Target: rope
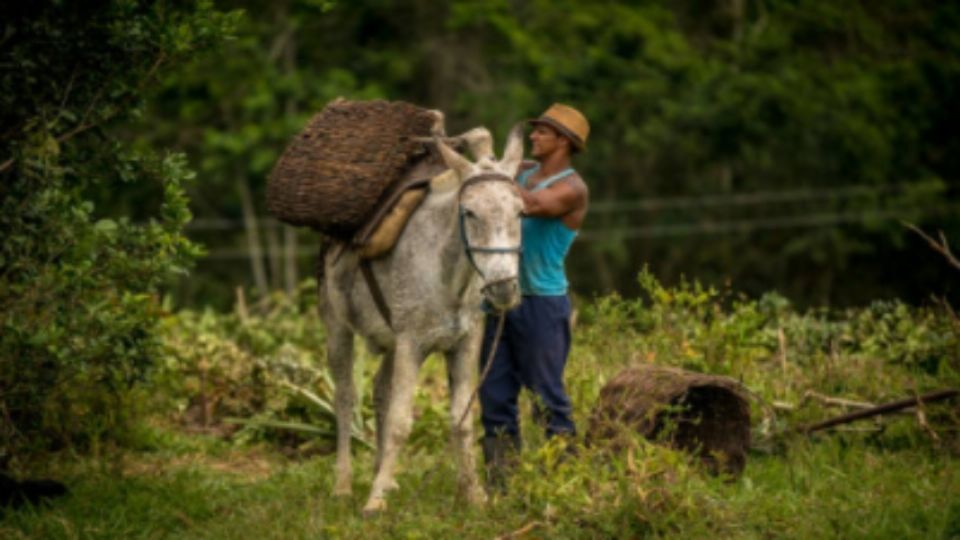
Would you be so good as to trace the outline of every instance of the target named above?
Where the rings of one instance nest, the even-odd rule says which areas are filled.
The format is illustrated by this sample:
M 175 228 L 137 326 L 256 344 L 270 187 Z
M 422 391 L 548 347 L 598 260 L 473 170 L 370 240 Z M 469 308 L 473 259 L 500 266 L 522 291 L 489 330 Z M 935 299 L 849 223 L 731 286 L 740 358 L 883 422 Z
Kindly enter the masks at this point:
M 469 413 L 474 402 L 477 397 L 480 387 L 489 373 L 492 365 L 495 353 L 498 347 L 504 325 L 506 312 L 501 311 L 499 317 L 497 327 L 490 351 L 487 358 L 486 363 L 475 388 L 460 419 L 456 425 L 456 429 L 461 429 L 463 424 Z

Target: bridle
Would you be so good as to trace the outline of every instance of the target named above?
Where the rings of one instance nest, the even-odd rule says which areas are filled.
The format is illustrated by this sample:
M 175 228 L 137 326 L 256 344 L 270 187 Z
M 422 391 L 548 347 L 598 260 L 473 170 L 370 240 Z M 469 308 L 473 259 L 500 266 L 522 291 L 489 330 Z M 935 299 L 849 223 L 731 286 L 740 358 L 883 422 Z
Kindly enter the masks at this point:
M 487 181 L 499 181 L 514 184 L 513 178 L 502 173 L 486 173 L 465 179 L 460 187 L 458 194 L 458 203 L 460 236 L 463 244 L 465 253 L 472 266 L 481 277 L 486 278 L 474 259 L 473 253 L 511 253 L 522 254 L 521 244 L 511 247 L 501 247 L 475 246 L 471 244 L 467 235 L 465 222 L 466 210 L 463 206 L 461 199 L 466 188 L 477 183 Z M 498 349 L 506 317 L 506 311 L 499 311 L 497 324 L 491 348 L 477 383 L 455 428 L 460 429 L 470 413 L 472 405 L 478 395 L 481 386 L 492 368 L 494 356 Z M 497 284 L 517 279 L 517 275 L 496 280 L 485 284 L 481 291 Z
M 474 253 L 522 253 L 522 245 L 507 247 L 476 246 L 471 244 L 467 235 L 465 220 L 466 212 L 461 200 L 467 187 L 482 182 L 496 181 L 514 184 L 514 180 L 510 176 L 500 173 L 486 173 L 470 177 L 463 181 L 459 189 L 458 196 L 459 228 L 461 238 L 466 256 L 473 267 L 481 277 L 486 278 L 474 258 Z M 515 276 L 494 281 L 484 285 L 484 289 L 501 282 L 516 279 Z

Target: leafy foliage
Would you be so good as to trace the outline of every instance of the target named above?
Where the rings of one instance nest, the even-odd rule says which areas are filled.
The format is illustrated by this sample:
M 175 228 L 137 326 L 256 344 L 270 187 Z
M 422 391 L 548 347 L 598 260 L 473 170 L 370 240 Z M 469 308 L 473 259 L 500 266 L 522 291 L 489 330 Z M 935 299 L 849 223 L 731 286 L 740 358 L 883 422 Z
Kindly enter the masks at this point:
M 582 347 L 586 366 L 620 366 L 636 361 L 673 365 L 697 371 L 727 375 L 742 381 L 767 406 L 780 400 L 804 406 L 783 416 L 778 422 L 796 423 L 825 411 L 808 401 L 810 391 L 876 402 L 890 400 L 935 388 L 960 385 L 960 326 L 948 309 L 911 307 L 901 302 L 877 302 L 863 309 L 797 311 L 784 297 L 770 293 L 755 300 L 729 291 L 721 291 L 692 282 L 673 288 L 664 287 L 646 270 L 638 276 L 645 296 L 634 300 L 606 297 L 584 307 L 580 318 L 584 328 L 575 347 Z M 591 392 L 582 398 L 591 403 L 597 394 Z M 602 378 L 611 374 L 601 367 Z M 769 409 L 760 411 L 771 420 Z
M 645 270 L 638 277 L 645 294 L 640 298 L 601 297 L 579 307 L 567 383 L 578 425 L 585 427 L 602 386 L 622 368 L 635 363 L 655 363 L 732 377 L 743 382 L 755 398 L 754 425 L 763 445 L 773 441 L 785 428 L 832 413 L 810 395 L 832 395 L 863 402 L 883 402 L 939 388 L 960 385 L 960 323 L 941 308 L 915 308 L 899 302 L 879 302 L 864 309 L 798 311 L 783 297 L 772 293 L 756 299 L 690 282 L 670 289 Z M 229 313 L 181 311 L 164 325 L 165 360 L 154 381 L 156 388 L 152 409 L 185 425 L 242 442 L 267 441 L 280 447 L 307 452 L 329 451 L 335 425 L 331 407 L 333 386 L 325 364 L 325 339 L 315 306 L 315 283 L 307 280 L 294 298 L 278 295 L 255 311 L 242 306 Z M 446 379 L 442 360 L 430 357 L 423 367 L 415 401 L 417 416 L 409 446 L 414 453 L 442 446 L 447 428 Z M 358 439 L 372 440 L 371 380 L 379 364 L 358 341 L 357 388 L 363 404 L 357 409 L 354 430 Z M 523 428 L 533 441 L 542 438 L 535 425 Z M 238 433 L 228 422 L 244 426 Z M 772 404 L 791 404 L 776 410 Z
M 159 351 L 154 328 L 163 314 L 159 296 L 161 287 L 185 272 L 200 250 L 181 233 L 190 216 L 183 186 L 193 178 L 182 155 L 135 150 L 106 130 L 110 123 L 138 113 L 143 87 L 152 83 L 159 69 L 213 43 L 225 32 L 230 20 L 205 5 L 118 1 L 73 3 L 20 3 L 3 7 L 0 94 L 3 131 L 0 135 L 0 306 L 0 465 L 25 445 L 87 443 L 123 436 L 121 428 L 134 412 L 128 400 L 132 387 L 143 380 Z M 151 203 L 132 211 L 112 211 L 105 195 L 140 188 L 151 194 Z
M 192 190 L 198 217 L 237 222 L 231 231 L 197 229 L 192 235 L 210 246 L 216 257 L 201 263 L 199 278 L 180 286 L 180 298 L 228 306 L 233 292 L 220 283 L 249 280 L 250 271 L 230 259 L 278 259 L 235 250 L 244 235 L 238 184 L 248 185 L 254 210 L 263 215 L 262 187 L 275 156 L 309 116 L 334 97 L 403 99 L 445 111 L 451 132 L 484 124 L 502 136 L 516 120 L 540 114 L 552 101 L 566 101 L 584 110 L 593 128 L 588 150 L 574 160 L 591 188 L 592 209 L 570 259 L 571 281 L 579 293 L 639 294 L 636 271 L 645 264 L 663 281 L 677 285 L 685 274 L 717 287 L 729 281 L 755 297 L 775 289 L 799 305 L 865 305 L 877 297 L 923 302 L 930 292 L 956 294 L 956 281 L 945 266 L 897 222 L 904 219 L 957 236 L 958 139 L 948 119 L 955 116 L 960 68 L 957 51 L 960 11 L 951 3 L 787 1 L 700 2 L 454 1 L 438 5 L 412 0 L 336 4 L 324 11 L 311 2 L 264 3 L 233 0 L 226 5 L 247 10 L 238 41 L 167 81 L 142 124 L 129 128 L 143 139 L 182 147 L 209 180 Z M 259 243 L 280 252 L 276 229 L 267 229 Z M 300 249 L 299 268 L 304 273 L 316 249 Z M 306 232 L 299 241 L 314 244 Z
M 325 337 L 316 307 L 316 283 L 308 279 L 291 299 L 277 293 L 260 312 L 246 313 L 245 306 L 230 314 L 219 314 L 209 309 L 202 312 L 183 311 L 165 321 L 163 333 L 165 346 L 163 366 L 153 379 L 159 398 L 152 403 L 154 410 L 172 411 L 175 420 L 191 429 L 230 436 L 237 441 L 270 440 L 301 453 L 329 450 L 335 431 L 335 416 L 333 408 L 333 382 L 325 364 Z M 373 430 L 370 395 L 357 412 L 354 428 L 357 441 L 366 446 Z M 374 367 L 363 354 L 357 366 Z
M 164 320 L 162 367 L 148 388 L 157 417 L 137 430 L 137 445 L 123 455 L 121 475 L 91 472 L 91 463 L 72 459 L 34 464 L 36 471 L 58 470 L 69 482 L 75 495 L 52 508 L 14 512 L 0 526 L 0 535 L 63 538 L 78 534 L 228 537 L 317 537 L 488 538 L 524 530 L 532 536 L 567 538 L 831 537 L 902 538 L 949 537 L 957 532 L 957 505 L 928 502 L 956 499 L 960 476 L 955 457 L 960 448 L 956 404 L 924 405 L 929 432 L 912 416 L 891 415 L 815 438 L 784 436 L 784 429 L 837 413 L 828 403 L 808 398 L 810 391 L 861 401 L 881 401 L 960 383 L 957 349 L 960 344 L 960 323 L 947 312 L 882 302 L 861 310 L 799 311 L 777 294 L 754 299 L 692 283 L 667 288 L 646 272 L 639 279 L 645 292 L 641 300 L 607 296 L 581 304 L 566 379 L 578 425 L 584 429 L 602 384 L 627 364 L 650 361 L 739 377 L 755 396 L 752 451 L 742 478 L 712 478 L 689 456 L 627 433 L 616 450 L 596 440 L 545 439 L 526 393 L 521 398 L 525 450 L 505 492 L 493 495 L 488 505 L 467 509 L 456 501 L 455 466 L 447 455 L 449 426 L 444 365 L 433 357 L 424 364 L 414 403 L 416 419 L 387 513 L 374 520 L 360 518 L 374 453 L 355 444 L 355 498 L 331 498 L 333 459 L 328 437 L 334 425 L 319 403 L 329 399 L 330 388 L 323 363 L 323 333 L 315 311 L 315 285 L 307 281 L 294 299 L 277 295 L 270 304 L 239 306 L 231 313 L 183 310 Z M 183 420 L 202 392 L 215 404 L 208 429 L 198 431 L 168 422 L 171 413 Z M 361 350 L 361 383 L 366 399 L 376 363 Z M 242 431 L 216 429 L 226 415 L 247 415 Z M 358 410 L 360 431 L 369 430 L 371 411 L 368 400 Z M 779 330 L 786 344 L 784 361 Z

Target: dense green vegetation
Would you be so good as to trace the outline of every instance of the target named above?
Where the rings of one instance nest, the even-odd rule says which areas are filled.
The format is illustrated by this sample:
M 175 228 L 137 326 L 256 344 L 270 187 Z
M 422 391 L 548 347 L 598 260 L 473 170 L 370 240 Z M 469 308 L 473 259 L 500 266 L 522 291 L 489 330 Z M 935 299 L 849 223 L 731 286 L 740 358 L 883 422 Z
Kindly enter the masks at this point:
M 0 466 L 21 446 L 88 444 L 122 435 L 132 405 L 127 401 L 129 390 L 146 375 L 159 352 L 154 329 L 163 314 L 160 297 L 163 286 L 184 275 L 200 248 L 185 237 L 182 230 L 191 217 L 183 187 L 193 176 L 183 155 L 135 149 L 107 127 L 142 111 L 143 94 L 168 64 L 175 64 L 214 44 L 230 22 L 207 3 L 180 7 L 131 2 L 95 2 L 60 5 L 44 2 L 4 6 L 0 19 L 3 30 L 0 53 L 3 70 L 0 92 L 0 371 Z
M 649 361 L 728 374 L 740 379 L 753 393 L 754 448 L 743 477 L 732 481 L 711 477 L 684 455 L 636 438 L 627 448 L 613 453 L 603 443 L 580 448 L 577 459 L 562 459 L 562 448 L 545 440 L 531 420 L 529 401 L 523 402 L 526 445 L 522 464 L 505 494 L 478 508 L 464 508 L 455 501 L 455 472 L 447 454 L 447 412 L 442 361 L 428 358 L 415 399 L 417 417 L 398 478 L 402 488 L 390 499 L 391 509 L 379 518 L 364 521 L 358 513 L 370 483 L 372 452 L 357 444 L 356 496 L 343 501 L 332 499 L 330 387 L 322 365 L 322 344 L 309 283 L 294 302 L 277 297 L 269 309 L 227 313 L 184 311 L 165 320 L 163 338 L 167 354 L 157 377 L 145 389 L 151 414 L 125 448 L 104 449 L 110 459 L 23 460 L 20 470 L 59 474 L 73 486 L 74 494 L 50 508 L 17 512 L 0 523 L 0 537 L 88 537 L 297 538 L 442 537 L 489 538 L 532 525 L 531 537 L 620 538 L 650 535 L 683 538 L 714 536 L 737 538 L 950 538 L 960 532 L 960 472 L 955 457 L 960 448 L 957 404 L 925 405 L 925 425 L 913 413 L 862 422 L 811 438 L 785 434 L 788 428 L 843 412 L 813 397 L 810 392 L 862 401 L 880 402 L 960 383 L 960 322 L 939 310 L 911 308 L 901 303 L 882 303 L 836 316 L 799 312 L 776 294 L 755 301 L 692 284 L 669 290 L 644 273 L 642 301 L 608 297 L 580 306 L 568 381 L 579 426 L 585 427 L 600 388 L 617 370 L 632 363 Z M 362 350 L 361 388 L 367 389 L 356 427 L 361 438 L 371 438 L 369 382 L 375 366 Z M 209 404 L 206 417 L 197 411 L 200 403 Z
M 876 403 L 960 384 L 960 323 L 950 304 L 957 304 L 957 273 L 899 220 L 959 239 L 960 145 L 953 118 L 960 117 L 960 8 L 949 2 L 782 0 L 579 2 L 571 0 L 185 1 L 100 0 L 89 2 L 6 2 L 0 9 L 0 472 L 63 478 L 73 494 L 46 507 L 7 511 L 0 516 L 0 538 L 151 537 L 491 537 L 518 530 L 532 537 L 738 537 L 949 538 L 960 536 L 958 405 L 945 402 L 809 438 L 788 434 L 789 428 L 839 413 L 827 397 Z M 373 521 L 359 518 L 361 495 L 369 486 L 371 415 L 369 390 L 356 414 L 357 497 L 331 500 L 331 389 L 312 273 L 318 235 L 278 225 L 264 214 L 264 180 L 283 146 L 311 115 L 336 96 L 406 100 L 446 111 L 451 133 L 483 124 L 502 136 L 511 124 L 561 100 L 581 108 L 594 124 L 588 150 L 576 162 L 591 186 L 593 207 L 569 262 L 578 312 L 568 383 L 582 428 L 603 384 L 625 365 L 648 362 L 731 376 L 751 390 L 755 448 L 742 479 L 713 479 L 683 454 L 636 438 L 621 452 L 594 443 L 569 460 L 525 418 L 526 452 L 507 492 L 479 509 L 457 505 L 446 447 L 445 378 L 439 360 L 427 360 L 416 399 L 417 418 L 389 512 Z M 359 388 L 368 389 L 377 364 L 360 346 Z
M 665 283 L 676 284 L 684 274 L 718 286 L 728 282 L 755 296 L 776 289 L 800 305 L 862 305 L 879 298 L 924 302 L 932 290 L 956 295 L 956 281 L 924 244 L 900 225 L 902 219 L 960 238 L 956 186 L 960 184 L 960 148 L 951 119 L 960 115 L 960 8 L 949 2 L 766 0 L 600 2 L 483 0 L 342 2 L 230 0 L 219 5 L 246 10 L 234 41 L 178 71 L 156 94 L 142 124 L 128 129 L 151 145 L 175 146 L 187 152 L 204 181 L 189 187 L 198 220 L 189 234 L 212 249 L 190 280 L 178 284 L 178 299 L 229 307 L 237 281 L 263 290 L 295 287 L 296 277 L 311 273 L 318 237 L 281 228 L 264 219 L 264 180 L 288 138 L 333 97 L 402 99 L 446 111 L 451 132 L 486 124 L 501 140 L 515 120 L 537 115 L 555 100 L 581 107 L 593 123 L 589 149 L 576 162 L 591 186 L 592 208 L 571 259 L 572 284 L 580 294 L 639 292 L 633 276 L 644 263 Z

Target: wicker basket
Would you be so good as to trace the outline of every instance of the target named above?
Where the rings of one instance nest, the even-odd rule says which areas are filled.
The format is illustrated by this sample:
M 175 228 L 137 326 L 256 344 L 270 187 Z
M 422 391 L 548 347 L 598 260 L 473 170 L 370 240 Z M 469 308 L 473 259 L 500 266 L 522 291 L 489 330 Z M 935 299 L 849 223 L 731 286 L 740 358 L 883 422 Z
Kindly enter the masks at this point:
M 675 368 L 649 365 L 637 365 L 620 372 L 601 389 L 598 403 L 590 419 L 589 436 L 591 440 L 609 439 L 616 442 L 625 427 L 651 439 L 665 438 L 670 445 L 698 454 L 711 471 L 738 475 L 744 467 L 750 444 L 750 412 L 748 398 L 743 386 L 731 378 L 691 372 Z
M 318 114 L 314 116 L 283 152 L 269 178 L 267 188 L 267 204 L 269 212 L 285 223 L 311 227 L 331 236 L 346 239 L 362 226 L 385 191 L 401 178 L 411 163 L 425 154 L 425 147 L 411 138 L 430 135 L 436 119 L 433 112 L 404 102 L 370 101 L 349 101 L 340 99 L 330 103 Z

